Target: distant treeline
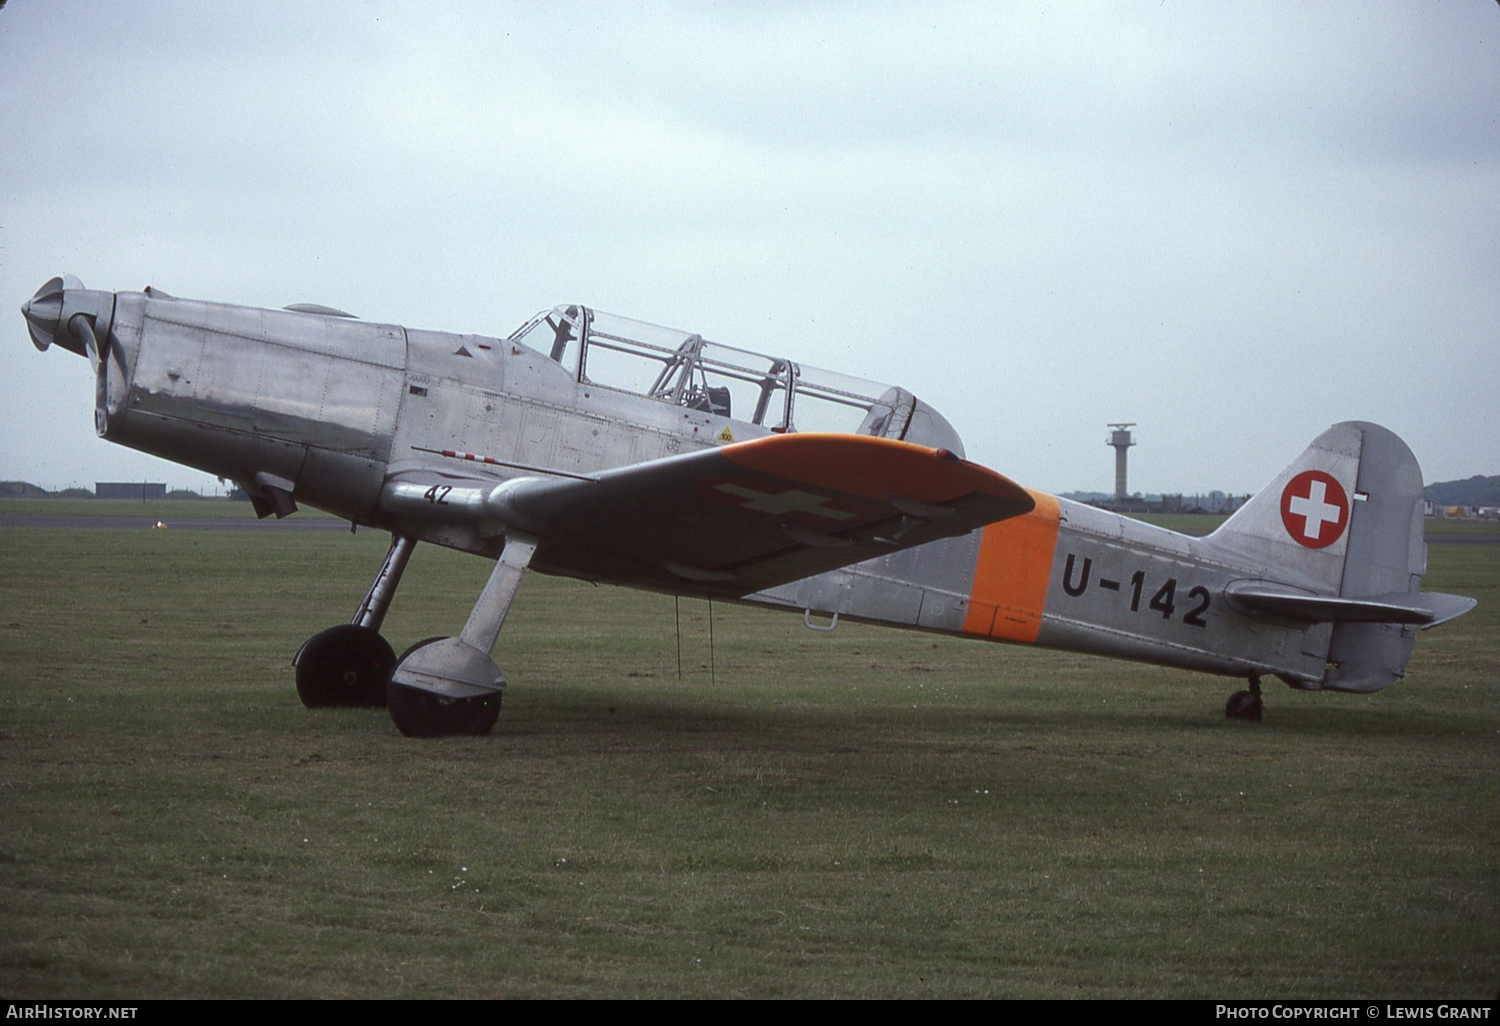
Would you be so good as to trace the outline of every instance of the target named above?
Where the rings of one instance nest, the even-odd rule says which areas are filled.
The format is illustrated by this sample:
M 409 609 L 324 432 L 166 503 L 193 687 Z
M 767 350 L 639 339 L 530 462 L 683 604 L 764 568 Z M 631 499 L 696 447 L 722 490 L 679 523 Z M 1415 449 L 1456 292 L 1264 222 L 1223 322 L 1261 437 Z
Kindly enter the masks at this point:
M 1427 486 L 1424 493 L 1426 499 L 1440 505 L 1451 506 L 1500 506 L 1500 476 L 1483 476 L 1477 475 L 1468 479 L 1438 483 Z

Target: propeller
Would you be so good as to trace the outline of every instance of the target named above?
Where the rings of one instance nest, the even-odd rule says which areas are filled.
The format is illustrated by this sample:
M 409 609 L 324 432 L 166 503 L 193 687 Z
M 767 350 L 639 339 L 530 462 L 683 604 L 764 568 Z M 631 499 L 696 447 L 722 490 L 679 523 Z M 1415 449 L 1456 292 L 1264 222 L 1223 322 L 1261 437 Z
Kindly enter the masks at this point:
M 82 288 L 82 283 L 71 274 L 53 278 L 43 285 L 21 309 L 26 320 L 32 342 L 39 351 L 46 351 L 55 340 L 60 321 L 65 290 L 72 288 Z M 63 340 L 64 347 L 73 349 Z M 80 348 L 72 351 L 84 354 Z
M 87 356 L 97 372 L 104 358 L 113 312 L 113 294 L 86 289 L 78 278 L 71 274 L 49 279 L 21 309 L 32 341 L 38 350 L 45 351 L 54 343 L 79 355 Z

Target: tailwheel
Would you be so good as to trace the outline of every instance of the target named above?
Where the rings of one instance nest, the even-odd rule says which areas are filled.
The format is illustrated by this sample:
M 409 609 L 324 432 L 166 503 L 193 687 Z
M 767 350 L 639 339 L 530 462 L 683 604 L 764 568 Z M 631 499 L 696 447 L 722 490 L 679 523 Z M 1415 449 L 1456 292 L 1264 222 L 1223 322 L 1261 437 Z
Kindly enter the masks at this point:
M 499 691 L 468 698 L 452 698 L 435 692 L 390 681 L 386 686 L 385 703 L 395 724 L 404 736 L 418 738 L 432 738 L 450 736 L 486 736 L 497 722 L 503 693 Z M 431 638 L 412 646 L 401 657 L 402 664 L 414 652 L 436 642 L 448 639 Z
M 386 704 L 386 685 L 396 661 L 392 647 L 375 629 L 353 624 L 343 624 L 321 632 L 306 641 L 293 658 L 297 693 L 306 707 L 380 707 Z
M 1250 679 L 1251 686 L 1250 690 L 1240 690 L 1232 694 L 1226 703 L 1225 716 L 1229 719 L 1259 722 L 1262 718 L 1263 708 L 1259 675 L 1252 675 Z

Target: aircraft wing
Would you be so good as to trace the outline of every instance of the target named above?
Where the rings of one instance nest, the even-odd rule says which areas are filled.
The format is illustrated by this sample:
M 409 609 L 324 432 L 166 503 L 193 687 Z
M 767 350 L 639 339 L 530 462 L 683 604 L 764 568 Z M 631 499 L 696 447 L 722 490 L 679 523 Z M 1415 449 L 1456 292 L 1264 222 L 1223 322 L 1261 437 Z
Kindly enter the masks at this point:
M 1035 502 L 1026 490 L 996 473 L 945 451 L 869 436 L 803 433 L 772 436 L 575 478 L 522 477 L 487 487 L 482 495 L 454 495 L 454 515 L 492 517 L 540 539 L 531 567 L 546 572 L 678 592 L 740 596 L 976 528 L 1031 511 Z

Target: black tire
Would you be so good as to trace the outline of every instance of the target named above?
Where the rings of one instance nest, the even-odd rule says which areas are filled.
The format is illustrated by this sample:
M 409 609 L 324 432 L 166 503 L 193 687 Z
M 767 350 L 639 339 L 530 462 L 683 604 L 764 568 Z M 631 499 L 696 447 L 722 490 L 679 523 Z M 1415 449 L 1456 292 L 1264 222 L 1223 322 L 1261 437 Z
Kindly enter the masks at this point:
M 502 692 L 466 699 L 449 698 L 426 690 L 404 686 L 387 680 L 385 703 L 395 724 L 404 736 L 418 738 L 432 738 L 450 736 L 482 736 L 489 734 L 497 721 L 501 706 Z M 423 640 L 409 647 L 400 657 L 403 662 L 413 651 L 444 638 L 436 637 Z
M 416 738 L 433 738 L 451 736 L 482 736 L 489 733 L 497 721 L 501 703 L 500 694 L 464 699 L 448 698 L 429 691 L 390 683 L 387 692 L 387 707 L 395 724 L 404 736 Z
M 444 636 L 432 636 L 411 644 L 404 650 L 396 661 L 397 665 L 414 652 L 419 649 L 440 640 L 444 640 Z
M 1225 717 L 1229 719 L 1253 721 L 1258 722 L 1262 720 L 1263 706 L 1262 699 L 1251 691 L 1241 690 L 1232 694 L 1226 703 L 1225 710 Z
M 294 658 L 296 690 L 304 705 L 309 708 L 332 707 L 383 707 L 386 701 L 386 686 L 396 661 L 392 648 L 380 634 L 372 629 L 351 624 L 342 624 L 321 632 L 306 641 Z

